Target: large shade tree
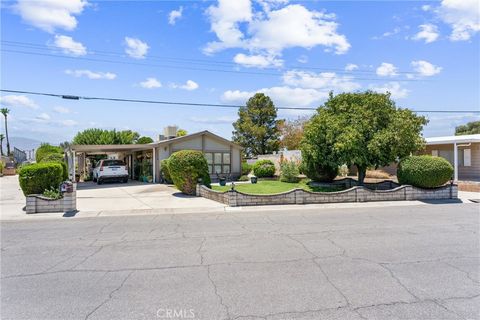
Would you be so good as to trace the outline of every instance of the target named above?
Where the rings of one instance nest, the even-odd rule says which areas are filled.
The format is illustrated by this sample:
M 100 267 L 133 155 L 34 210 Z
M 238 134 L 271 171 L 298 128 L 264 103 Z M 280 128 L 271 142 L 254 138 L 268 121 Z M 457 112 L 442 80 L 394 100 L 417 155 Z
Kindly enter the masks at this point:
M 74 144 L 78 144 L 85 145 L 89 144 L 93 145 L 114 144 L 132 144 L 136 143 L 139 138 L 139 133 L 129 130 L 120 131 L 112 130 L 107 130 L 95 128 L 87 129 L 76 134 L 72 142 Z
M 280 135 L 279 126 L 282 121 L 277 119 L 277 111 L 271 99 L 262 93 L 257 93 L 248 100 L 247 104 L 239 109 L 238 113 L 239 119 L 234 123 L 233 140 L 243 147 L 245 155 L 250 156 L 266 154 L 279 150 L 279 139 Z
M 302 143 L 302 156 L 315 164 L 324 165 L 332 167 L 344 164 L 357 166 L 358 172 L 359 183 L 363 184 L 367 168 L 384 166 L 408 156 L 424 146 L 424 140 L 421 134 L 424 126 L 428 122 L 425 117 L 417 115 L 409 109 L 398 108 L 389 93 L 383 94 L 370 91 L 358 93 L 345 93 L 334 96 L 331 92 L 327 102 L 317 110 L 317 112 L 306 126 Z
M 480 121 L 474 121 L 470 122 L 466 123 L 468 124 L 457 126 L 455 129 L 455 135 L 463 135 L 476 134 L 480 134 Z

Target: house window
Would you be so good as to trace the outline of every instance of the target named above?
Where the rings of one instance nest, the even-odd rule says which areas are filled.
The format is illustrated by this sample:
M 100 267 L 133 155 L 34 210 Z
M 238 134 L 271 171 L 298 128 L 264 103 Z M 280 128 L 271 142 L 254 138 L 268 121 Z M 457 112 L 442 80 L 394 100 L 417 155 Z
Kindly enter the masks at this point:
M 463 149 L 463 166 L 471 166 L 471 149 Z
M 223 174 L 227 174 L 231 172 L 230 155 L 230 153 L 226 153 L 216 152 L 215 153 L 206 152 L 205 157 L 207 161 L 209 172 L 211 174 L 216 174 L 214 173 Z

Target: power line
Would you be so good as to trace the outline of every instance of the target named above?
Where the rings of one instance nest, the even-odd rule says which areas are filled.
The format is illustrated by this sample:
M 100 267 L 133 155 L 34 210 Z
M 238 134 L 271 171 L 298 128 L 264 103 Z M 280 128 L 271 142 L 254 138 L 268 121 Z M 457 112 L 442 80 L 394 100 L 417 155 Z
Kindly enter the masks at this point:
M 173 101 L 146 100 L 140 99 L 113 98 L 109 97 L 101 97 L 83 96 L 38 92 L 4 89 L 0 89 L 1 92 L 46 96 L 72 100 L 95 100 L 119 102 L 141 103 L 152 104 L 173 105 L 177 105 L 201 107 L 233 108 L 237 108 L 244 107 L 244 105 L 217 104 L 211 103 L 197 103 Z M 420 113 L 480 113 L 480 110 L 471 111 L 473 110 L 412 110 L 412 111 Z M 276 107 L 276 109 L 285 110 L 306 110 L 313 111 L 318 108 L 298 107 Z
M 148 55 L 148 60 L 158 60 L 162 61 L 169 60 L 174 63 L 185 63 L 205 65 L 220 65 L 225 66 L 238 67 L 237 63 L 229 61 L 186 58 L 172 57 L 164 56 Z M 357 73 L 375 74 L 375 71 L 369 70 L 353 70 L 349 71 L 337 68 L 331 68 L 300 65 L 284 65 L 282 69 L 314 70 L 328 72 L 335 72 L 341 74 L 359 74 Z M 50 51 L 53 49 L 59 49 L 61 48 L 34 43 L 3 40 L 1 42 L 6 45 L 16 47 Z M 100 56 L 105 56 L 125 58 L 125 54 L 117 52 L 97 50 L 90 50 L 89 53 Z M 404 72 L 398 71 L 397 74 L 420 74 L 417 72 Z M 262 69 L 271 69 L 278 70 L 280 67 L 271 66 L 267 66 Z

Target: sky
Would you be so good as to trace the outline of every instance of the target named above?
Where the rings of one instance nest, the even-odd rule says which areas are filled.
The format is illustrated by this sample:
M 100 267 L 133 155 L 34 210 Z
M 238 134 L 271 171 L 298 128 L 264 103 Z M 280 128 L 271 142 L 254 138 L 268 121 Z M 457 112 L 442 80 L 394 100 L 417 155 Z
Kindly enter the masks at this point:
M 264 0 L 206 1 L 109 1 L 63 0 L 25 1 L 1 1 L 1 89 L 69 95 L 215 104 L 243 105 L 256 91 L 269 95 L 277 107 L 316 108 L 326 100 L 330 91 L 337 93 L 370 90 L 381 92 L 389 91 L 397 106 L 422 111 L 461 110 L 480 111 L 480 3 L 476 0 L 410 1 L 310 1 Z M 71 140 L 78 131 L 93 127 L 122 130 L 130 129 L 156 139 L 166 125 L 177 125 L 191 133 L 207 129 L 226 138 L 232 138 L 232 123 L 237 119 L 237 109 L 87 100 L 69 100 L 53 97 L 1 92 L 0 104 L 10 109 L 9 136 L 24 137 L 54 143 Z M 455 126 L 480 119 L 480 113 L 420 113 L 430 120 L 424 131 L 424 137 L 453 135 Z M 315 111 L 295 110 L 278 110 L 279 118 L 291 119 L 311 115 Z

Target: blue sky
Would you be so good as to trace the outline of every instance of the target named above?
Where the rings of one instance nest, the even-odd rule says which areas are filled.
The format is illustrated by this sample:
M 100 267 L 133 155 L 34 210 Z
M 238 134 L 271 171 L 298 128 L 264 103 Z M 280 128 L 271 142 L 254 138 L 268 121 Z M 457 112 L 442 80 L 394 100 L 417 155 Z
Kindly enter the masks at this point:
M 480 80 L 479 4 L 477 0 L 413 1 L 306 1 L 302 2 L 277 0 L 264 1 L 113 1 L 50 0 L 44 1 L 1 2 L 1 88 L 7 89 L 88 96 L 208 103 L 242 104 L 257 91 L 266 92 L 278 107 L 317 107 L 324 101 L 329 91 L 339 92 L 372 89 L 382 92 L 389 90 L 399 106 L 420 110 L 480 110 Z M 236 110 L 204 107 L 170 106 L 83 100 L 76 101 L 31 95 L 2 93 L 1 103 L 11 109 L 10 134 L 54 143 L 70 139 L 80 130 L 91 127 L 130 129 L 155 138 L 166 125 L 175 124 L 191 132 L 208 129 L 227 138 L 231 137 L 232 123 L 236 118 Z M 456 125 L 480 119 L 478 114 L 447 114 L 429 113 L 430 124 L 425 129 L 424 136 L 451 135 Z M 294 118 L 311 113 L 298 110 L 279 110 L 279 117 Z

